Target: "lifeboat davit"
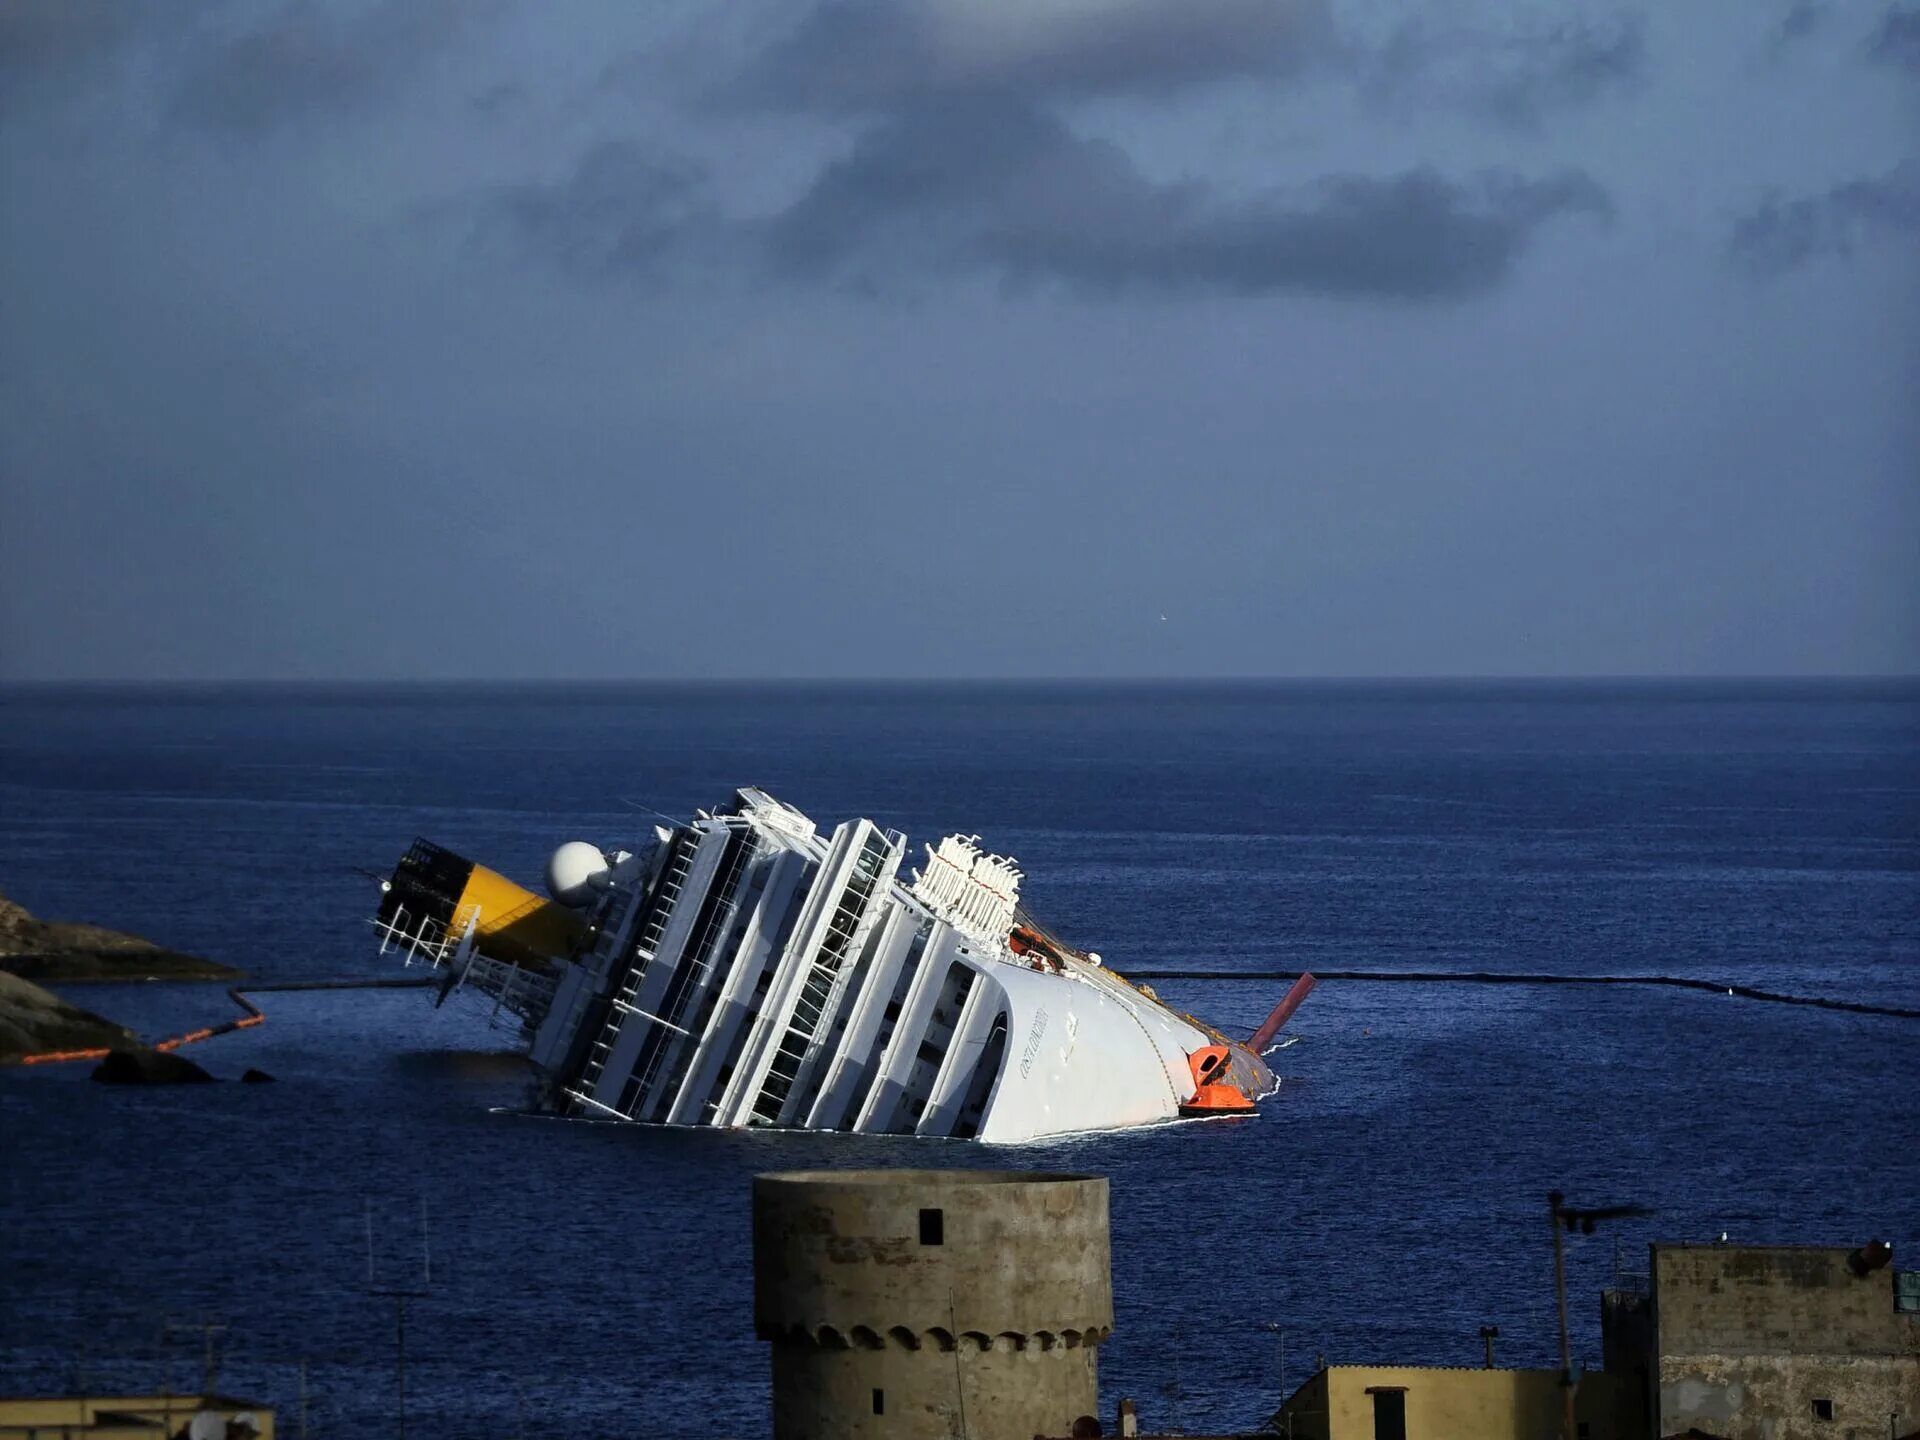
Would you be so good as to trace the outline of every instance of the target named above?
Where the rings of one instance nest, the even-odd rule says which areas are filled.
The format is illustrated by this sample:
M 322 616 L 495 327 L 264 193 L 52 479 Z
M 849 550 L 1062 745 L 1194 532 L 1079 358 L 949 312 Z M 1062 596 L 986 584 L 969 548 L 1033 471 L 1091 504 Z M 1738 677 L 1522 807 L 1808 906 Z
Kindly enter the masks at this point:
M 1189 1063 L 1195 1086 L 1194 1097 L 1178 1106 L 1180 1115 L 1188 1118 L 1220 1115 L 1253 1113 L 1256 1109 L 1254 1101 L 1233 1085 L 1219 1082 L 1218 1077 L 1227 1071 L 1231 1057 L 1227 1046 L 1215 1045 L 1198 1048 L 1189 1054 Z

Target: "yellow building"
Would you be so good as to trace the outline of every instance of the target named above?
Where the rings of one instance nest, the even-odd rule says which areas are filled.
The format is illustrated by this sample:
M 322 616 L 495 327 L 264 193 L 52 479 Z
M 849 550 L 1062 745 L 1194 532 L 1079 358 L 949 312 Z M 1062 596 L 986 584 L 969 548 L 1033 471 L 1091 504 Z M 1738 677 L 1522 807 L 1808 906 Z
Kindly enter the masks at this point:
M 106 1396 L 0 1399 L 0 1440 L 66 1440 L 70 1437 L 108 1437 L 112 1440 L 171 1440 L 182 1435 L 194 1440 L 273 1440 L 274 1418 L 271 1408 L 227 1397 L 213 1396 Z
M 1269 1425 L 1281 1435 L 1300 1440 L 1561 1440 L 1564 1410 L 1558 1370 L 1340 1365 L 1322 1368 L 1286 1401 Z M 1619 1376 L 1596 1372 L 1582 1376 L 1575 1398 L 1579 1440 L 1638 1440 L 1645 1432 L 1632 1386 Z

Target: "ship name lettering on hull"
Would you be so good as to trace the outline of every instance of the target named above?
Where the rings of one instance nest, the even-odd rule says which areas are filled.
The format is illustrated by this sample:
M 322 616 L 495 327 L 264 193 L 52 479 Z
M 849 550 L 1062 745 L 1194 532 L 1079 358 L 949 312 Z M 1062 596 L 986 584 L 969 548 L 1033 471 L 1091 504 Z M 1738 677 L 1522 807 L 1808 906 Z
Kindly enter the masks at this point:
M 1036 1011 L 1020 1060 L 1020 1072 L 1023 1079 L 1029 1076 L 1033 1062 L 1039 1052 L 1048 1020 L 1048 1012 L 1042 1007 Z

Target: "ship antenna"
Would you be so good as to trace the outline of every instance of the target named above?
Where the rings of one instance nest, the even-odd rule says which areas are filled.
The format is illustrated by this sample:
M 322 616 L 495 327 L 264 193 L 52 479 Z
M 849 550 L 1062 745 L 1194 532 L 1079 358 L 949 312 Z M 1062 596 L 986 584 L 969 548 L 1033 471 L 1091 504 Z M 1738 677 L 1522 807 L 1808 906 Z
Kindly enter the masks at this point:
M 645 812 L 667 822 L 671 826 L 678 828 L 684 823 L 679 817 L 669 815 L 664 812 L 631 797 L 624 796 L 620 797 L 622 803 L 633 809 Z

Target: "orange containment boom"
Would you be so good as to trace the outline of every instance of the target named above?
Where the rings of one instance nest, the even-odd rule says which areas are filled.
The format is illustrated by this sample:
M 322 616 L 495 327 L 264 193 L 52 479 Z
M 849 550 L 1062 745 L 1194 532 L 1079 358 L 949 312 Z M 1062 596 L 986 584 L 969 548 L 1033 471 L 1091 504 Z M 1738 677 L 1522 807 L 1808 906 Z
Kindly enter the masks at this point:
M 1248 1041 L 1248 1047 L 1257 1055 L 1262 1054 L 1314 987 L 1316 978 L 1310 973 L 1302 973 Z
M 92 1048 L 66 1051 L 42 1052 L 19 1056 L 17 1064 L 28 1065 L 104 1059 L 111 1051 L 107 1048 Z
M 170 1052 L 182 1046 L 259 1025 L 267 1018 L 238 988 L 230 988 L 227 995 L 246 1012 L 243 1017 L 156 1042 L 152 1047 L 156 1052 Z M 29 1065 L 103 1059 L 111 1052 L 110 1048 L 90 1048 L 65 1051 L 43 1052 L 18 1056 L 18 1064 Z

